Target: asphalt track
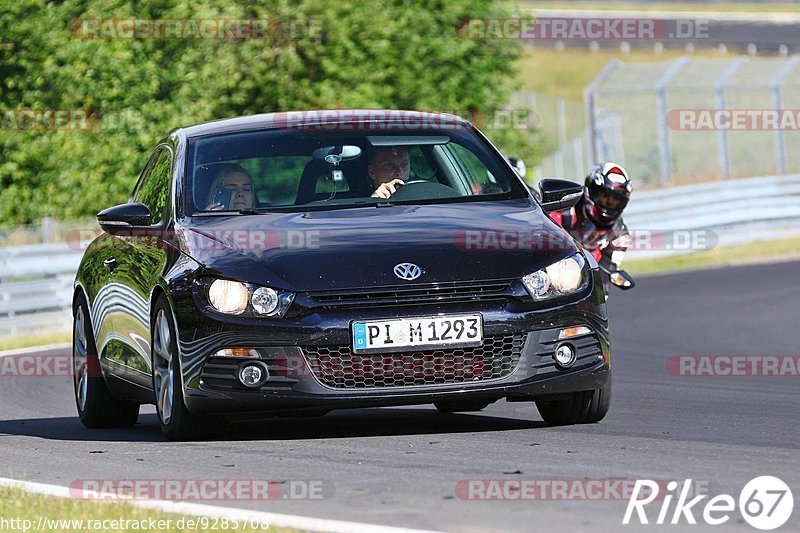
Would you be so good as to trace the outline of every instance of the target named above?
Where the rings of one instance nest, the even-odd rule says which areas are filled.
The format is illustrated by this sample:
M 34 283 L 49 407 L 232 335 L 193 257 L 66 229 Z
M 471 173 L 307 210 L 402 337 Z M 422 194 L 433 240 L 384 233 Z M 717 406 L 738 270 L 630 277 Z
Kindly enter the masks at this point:
M 792 262 L 642 278 L 632 292 L 613 291 L 611 301 L 615 397 L 609 417 L 597 425 L 545 428 L 533 404 L 500 402 L 477 414 L 441 415 L 431 407 L 378 409 L 335 412 L 318 419 L 278 419 L 243 428 L 221 441 L 173 444 L 162 439 L 152 407 L 144 410 L 136 427 L 125 430 L 84 430 L 75 415 L 70 378 L 0 376 L 0 476 L 65 486 L 77 479 L 225 479 L 324 480 L 327 497 L 313 500 L 235 501 L 205 503 L 324 518 L 449 531 L 755 531 L 736 512 L 725 526 L 620 526 L 627 502 L 620 500 L 479 501 L 464 499 L 455 491 L 458 481 L 489 479 L 532 480 L 591 480 L 614 479 L 696 480 L 713 494 L 727 493 L 737 498 L 746 481 L 761 475 L 777 475 L 793 489 L 796 503 L 800 500 L 800 466 L 798 377 L 692 377 L 669 374 L 666 362 L 673 355 L 798 355 L 800 328 L 800 263 Z M 780 531 L 800 531 L 800 510 L 796 512 Z M 654 522 L 659 508 L 655 505 L 647 514 Z

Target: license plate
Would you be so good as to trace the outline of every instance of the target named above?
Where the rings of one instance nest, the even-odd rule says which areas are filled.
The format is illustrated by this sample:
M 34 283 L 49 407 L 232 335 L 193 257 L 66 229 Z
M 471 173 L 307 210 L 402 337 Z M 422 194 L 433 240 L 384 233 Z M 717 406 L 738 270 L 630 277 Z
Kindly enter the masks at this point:
M 478 314 L 454 315 L 374 321 L 357 321 L 352 323 L 353 348 L 356 353 L 379 352 L 396 352 L 411 348 L 419 349 L 445 346 L 450 347 L 470 347 L 482 345 L 483 339 L 482 315 Z

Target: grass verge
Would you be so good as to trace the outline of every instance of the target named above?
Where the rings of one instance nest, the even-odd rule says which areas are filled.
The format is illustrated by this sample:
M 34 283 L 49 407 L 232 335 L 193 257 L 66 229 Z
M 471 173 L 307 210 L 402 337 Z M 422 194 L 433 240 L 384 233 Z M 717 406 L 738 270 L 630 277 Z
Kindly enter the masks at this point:
M 715 268 L 747 264 L 753 264 L 765 262 L 776 262 L 784 260 L 800 259 L 800 238 L 766 241 L 716 248 L 709 251 L 647 259 L 632 259 L 625 261 L 623 268 L 632 275 L 653 274 Z
M 0 351 L 42 346 L 53 344 L 68 343 L 72 340 L 70 331 L 59 331 L 51 333 L 31 335 L 16 337 L 0 338 Z
M 528 45 L 517 63 L 522 89 L 564 98 L 579 103 L 583 103 L 583 90 L 613 58 L 617 58 L 626 63 L 647 62 L 664 62 L 674 60 L 684 55 L 699 57 L 734 58 L 735 54 L 724 54 L 712 49 L 698 50 L 691 55 L 682 50 L 666 50 L 659 54 L 646 50 L 634 50 L 627 54 L 623 54 L 615 50 L 600 50 L 594 53 L 582 48 L 569 48 L 559 51 L 548 45 L 534 46 Z
M 137 532 L 146 531 L 175 532 L 217 530 L 225 530 L 238 533 L 290 533 L 297 530 L 269 527 L 254 529 L 239 522 L 235 528 L 229 519 L 225 528 L 222 518 L 201 518 L 165 513 L 153 510 L 139 508 L 126 503 L 115 503 L 52 497 L 27 492 L 18 488 L 0 487 L 0 531 L 27 531 L 76 533 L 89 531 L 108 532 Z M 41 524 L 41 529 L 36 529 Z

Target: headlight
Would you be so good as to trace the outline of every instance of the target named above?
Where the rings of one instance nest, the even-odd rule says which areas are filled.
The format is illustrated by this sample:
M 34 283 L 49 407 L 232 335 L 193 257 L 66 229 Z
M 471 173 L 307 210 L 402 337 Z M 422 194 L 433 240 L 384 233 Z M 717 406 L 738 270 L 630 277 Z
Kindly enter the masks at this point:
M 249 297 L 249 291 L 243 283 L 226 280 L 215 280 L 211 285 L 208 292 L 209 300 L 212 306 L 218 311 L 228 314 L 240 314 L 246 309 Z
M 294 294 L 290 292 L 280 291 L 267 287 L 227 280 L 216 279 L 209 284 L 200 280 L 199 287 L 206 287 L 205 291 L 208 302 L 214 310 L 222 313 L 235 315 L 246 314 L 253 316 L 279 316 L 283 317 L 288 310 L 294 299 Z
M 259 287 L 254 292 L 252 298 L 252 303 L 253 307 L 257 313 L 267 315 L 272 313 L 277 309 L 279 302 L 278 293 L 273 289 L 265 287 Z
M 579 253 L 523 277 L 522 281 L 528 291 L 535 300 L 540 301 L 577 292 L 587 286 L 588 278 L 585 268 L 586 263 L 582 254 Z

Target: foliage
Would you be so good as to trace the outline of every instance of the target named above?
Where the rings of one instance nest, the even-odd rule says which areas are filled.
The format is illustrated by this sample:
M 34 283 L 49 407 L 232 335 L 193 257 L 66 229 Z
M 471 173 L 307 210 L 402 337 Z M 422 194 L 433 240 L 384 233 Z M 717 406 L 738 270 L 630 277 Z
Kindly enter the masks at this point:
M 0 141 L 0 225 L 26 223 L 48 215 L 66 219 L 93 214 L 103 208 L 126 200 L 153 147 L 171 128 L 209 120 L 255 113 L 306 109 L 389 108 L 455 112 L 472 117 L 488 117 L 508 101 L 520 49 L 517 41 L 501 39 L 465 39 L 456 29 L 467 18 L 507 16 L 499 1 L 469 0 L 381 0 L 322 2 L 315 0 L 268 0 L 260 3 L 175 0 L 118 1 L 74 0 L 47 3 L 40 0 L 6 1 L 0 16 Z M 87 38 L 113 35 L 107 32 L 92 33 L 82 21 L 97 19 L 268 19 L 274 23 L 265 39 L 219 39 Z M 48 123 L 37 129 L 23 119 L 22 111 L 62 110 L 70 117 L 65 128 Z M 528 136 L 511 131 L 488 132 L 501 148 L 524 151 Z

